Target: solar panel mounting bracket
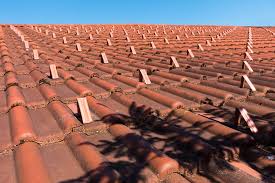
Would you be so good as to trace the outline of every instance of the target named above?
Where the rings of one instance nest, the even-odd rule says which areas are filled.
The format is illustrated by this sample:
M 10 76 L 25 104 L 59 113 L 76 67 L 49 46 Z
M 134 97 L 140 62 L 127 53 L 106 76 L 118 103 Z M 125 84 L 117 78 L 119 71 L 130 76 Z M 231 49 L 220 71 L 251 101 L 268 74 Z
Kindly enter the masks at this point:
M 37 49 L 33 49 L 33 58 L 34 60 L 38 60 L 39 58 L 38 50 Z
M 76 47 L 77 51 L 82 51 L 82 49 L 80 43 L 76 43 Z
M 151 84 L 151 82 L 147 73 L 146 69 L 139 69 L 139 80 L 140 82 L 144 82 L 146 84 Z
M 56 67 L 56 65 L 54 64 L 50 64 L 49 68 L 50 66 L 50 74 L 52 79 L 58 79 L 59 78 L 58 73 Z
M 242 118 L 243 118 L 252 133 L 257 133 L 258 131 L 258 130 L 254 122 L 249 115 L 246 109 L 241 107 L 242 108 L 236 108 L 235 111 L 235 125 L 238 126 L 240 125 L 241 119 Z
M 106 64 L 110 63 L 108 61 L 108 59 L 106 55 L 103 51 L 101 54 L 101 57 L 102 63 Z
M 156 47 L 154 43 L 155 42 L 150 42 L 152 48 L 155 49 L 156 49 Z
M 244 88 L 244 82 L 245 82 L 250 86 L 248 87 L 252 90 L 251 91 L 255 92 L 256 90 L 255 86 L 253 84 L 250 80 L 248 76 L 246 75 L 242 75 L 241 79 L 240 88 Z
M 170 66 L 171 64 L 173 68 L 179 68 L 179 63 L 178 62 L 174 56 L 171 56 L 170 59 Z
M 91 113 L 88 105 L 87 98 L 85 97 L 83 98 L 77 98 L 78 107 L 81 115 L 82 121 L 85 124 L 92 122 L 93 120 L 91 116 Z
M 61 38 L 63 39 L 63 44 L 67 44 L 67 40 L 66 37 Z
M 130 51 L 133 52 L 131 53 L 135 55 L 136 53 L 134 46 L 130 46 Z
M 254 72 L 250 65 L 247 61 L 243 61 L 242 65 L 242 69 L 245 69 L 245 66 L 249 71 L 250 72 Z
M 194 55 L 191 49 L 187 49 L 187 56 L 191 56 L 189 57 L 194 58 Z

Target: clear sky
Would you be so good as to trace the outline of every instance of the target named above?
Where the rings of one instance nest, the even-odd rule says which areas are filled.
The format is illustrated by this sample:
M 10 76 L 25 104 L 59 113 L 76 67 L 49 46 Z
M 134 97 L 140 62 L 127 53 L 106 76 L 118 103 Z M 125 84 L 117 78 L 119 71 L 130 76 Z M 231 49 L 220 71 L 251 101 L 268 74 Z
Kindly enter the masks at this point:
M 51 23 L 66 24 L 70 23 L 105 24 L 137 23 L 170 24 L 187 24 L 238 25 L 271 25 L 275 26 L 275 0 L 2 0 L 0 4 L 0 23 Z

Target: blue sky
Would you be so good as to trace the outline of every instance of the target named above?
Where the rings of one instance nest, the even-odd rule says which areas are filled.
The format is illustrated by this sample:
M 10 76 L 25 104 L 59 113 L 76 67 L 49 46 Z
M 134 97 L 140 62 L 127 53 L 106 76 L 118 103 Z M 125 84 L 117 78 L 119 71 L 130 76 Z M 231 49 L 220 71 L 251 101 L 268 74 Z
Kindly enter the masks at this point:
M 53 23 L 63 24 L 67 23 L 85 23 L 110 24 L 119 23 L 117 24 L 128 23 L 179 24 L 199 24 L 203 25 L 208 24 L 217 25 L 271 25 L 275 26 L 275 0 L 187 0 L 189 1 L 181 0 L 109 0 L 22 0 L 3 0 L 0 4 L 1 8 L 0 13 L 0 23 L 42 23 L 46 24 Z

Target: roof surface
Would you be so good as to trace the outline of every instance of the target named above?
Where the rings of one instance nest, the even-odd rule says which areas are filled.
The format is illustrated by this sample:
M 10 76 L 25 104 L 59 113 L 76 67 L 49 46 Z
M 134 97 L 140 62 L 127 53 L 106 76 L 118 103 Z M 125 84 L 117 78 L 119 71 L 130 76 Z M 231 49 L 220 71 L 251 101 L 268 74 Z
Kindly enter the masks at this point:
M 139 182 L 256 182 L 274 180 L 275 163 L 274 159 L 275 85 L 275 27 L 188 26 L 156 25 L 0 25 L 0 97 L 0 182 Z M 90 111 L 85 111 L 85 98 Z M 54 79 L 55 65 L 58 78 Z M 86 118 L 91 119 L 89 123 L 84 123 Z M 80 98 L 84 98 L 84 103 L 78 102 Z M 49 69 L 53 63 L 53 70 Z

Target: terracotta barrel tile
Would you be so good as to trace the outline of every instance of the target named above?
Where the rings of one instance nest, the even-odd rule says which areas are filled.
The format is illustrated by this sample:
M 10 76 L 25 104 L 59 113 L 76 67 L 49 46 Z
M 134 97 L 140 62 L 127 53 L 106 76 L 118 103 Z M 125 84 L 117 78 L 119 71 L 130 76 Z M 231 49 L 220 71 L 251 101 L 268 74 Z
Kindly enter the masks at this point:
M 114 66 L 121 69 L 131 72 L 137 71 L 136 70 L 136 68 L 123 64 L 115 64 Z
M 222 83 L 224 83 L 239 87 L 240 85 L 240 81 L 238 81 L 226 78 L 220 78 L 218 81 Z M 270 88 L 265 86 L 254 85 L 257 91 L 259 91 L 265 93 L 270 90 Z M 244 88 L 250 88 L 248 84 L 246 82 L 244 85 Z
M 156 62 L 149 62 L 145 63 L 148 65 L 155 66 L 161 68 L 169 69 L 173 67 L 172 66 L 167 64 L 160 63 Z
M 152 74 L 156 75 L 169 79 L 181 82 L 183 82 L 187 81 L 187 78 L 174 74 L 160 71 L 157 71 Z
M 39 71 L 37 70 L 32 70 L 34 71 L 30 72 L 30 74 L 33 78 L 36 83 L 39 83 L 48 79 L 47 75 L 43 74 Z
M 22 55 L 23 60 L 27 61 L 31 61 L 32 60 L 30 56 L 25 53 L 25 54 Z
M 112 74 L 113 75 L 118 73 L 119 72 L 115 69 L 110 67 L 106 67 L 101 64 L 97 64 L 95 67 L 95 68 L 107 73 Z
M 261 167 L 266 167 L 264 171 L 266 173 L 270 173 L 274 172 L 275 163 L 274 160 L 270 159 L 269 159 L 265 156 L 263 156 L 263 152 L 260 151 L 256 149 L 252 148 L 250 149 L 248 149 L 245 153 L 244 151 L 243 157 L 246 157 L 249 162 L 254 163 L 255 163 L 256 166 Z
M 207 98 L 207 97 L 200 95 L 196 93 L 191 92 L 182 90 L 183 89 L 172 87 L 166 86 L 162 86 L 164 87 L 161 87 L 161 89 L 168 92 L 182 97 L 186 99 L 194 101 L 198 103 L 201 103 L 209 101 L 210 99 Z
M 249 94 L 249 90 L 244 88 L 240 88 L 235 86 L 230 85 L 221 83 L 214 81 L 201 81 L 201 84 L 207 86 L 209 86 L 215 88 L 220 89 L 231 92 L 241 95 L 247 96 Z
M 5 72 L 15 72 L 15 69 L 12 63 L 4 63 L 4 68 Z
M 172 108 L 173 109 L 177 109 L 183 107 L 183 104 L 180 102 L 176 100 L 163 95 L 148 89 L 144 88 L 139 90 L 138 89 L 138 94 L 139 93 L 146 97 L 167 106 Z
M 225 100 L 232 98 L 232 95 L 222 90 L 212 88 L 201 85 L 193 84 L 194 83 L 185 82 L 187 83 L 182 83 L 182 86 L 199 92 L 208 94 L 209 95 L 214 96 L 218 98 L 221 98 Z
M 115 124 L 111 126 L 110 126 L 109 130 L 111 134 L 115 137 L 117 137 L 125 135 L 130 133 L 134 133 L 134 131 L 124 125 L 120 124 Z
M 72 90 L 78 94 L 83 97 L 86 96 L 88 96 L 93 95 L 92 91 L 88 88 L 81 84 L 75 81 L 70 79 L 71 80 L 67 80 L 66 83 L 66 85 Z
M 166 177 L 164 182 L 167 183 L 191 183 L 180 174 L 174 173 Z
M 205 160 L 209 160 L 212 156 L 214 152 L 215 148 L 203 140 L 198 136 L 188 132 L 188 130 L 184 131 L 180 128 L 174 127 L 169 128 L 168 126 L 168 129 L 170 129 L 174 131 L 174 132 L 178 132 L 178 136 L 176 138 L 178 141 L 185 145 L 189 148 L 191 149 L 187 149 L 193 153 L 196 153 L 199 157 L 196 159 Z M 177 123 L 180 125 L 181 122 Z M 191 130 L 190 130 L 191 132 L 193 131 Z
M 48 104 L 48 108 L 51 112 L 54 117 L 59 123 L 60 128 L 64 130 L 65 132 L 70 130 L 72 128 L 80 125 L 80 123 L 73 114 L 68 107 L 61 103 L 62 102 L 56 101 L 54 101 Z
M 125 76 L 119 75 L 114 75 L 113 78 L 124 83 L 137 88 L 141 88 L 146 87 L 146 84 L 142 82 L 139 82 L 135 80 Z
M 246 109 L 248 112 L 256 114 L 262 116 L 274 113 L 274 109 L 273 108 L 269 108 L 262 106 L 261 107 L 258 105 L 251 105 L 251 103 L 242 102 L 234 100 L 231 100 L 226 102 L 226 105 L 236 108 L 237 106 L 237 108 L 241 108 L 241 107 Z
M 113 92 L 115 92 L 122 91 L 120 90 L 122 89 L 117 86 L 109 82 L 99 78 L 94 77 L 94 78 L 91 79 L 92 82 L 101 87 L 105 89 L 106 90 Z
M 5 77 L 6 87 L 8 87 L 12 85 L 18 85 L 18 81 L 15 73 L 11 72 L 9 72 L 5 74 Z
M 204 75 L 198 74 L 196 73 L 188 72 L 181 70 L 178 69 L 174 69 L 170 71 L 171 73 L 184 76 L 187 77 L 188 77 L 196 79 L 203 79 L 208 78 Z
M 9 109 L 13 107 L 14 106 L 21 105 L 25 105 L 25 100 L 23 94 L 21 92 L 19 87 L 17 86 L 10 86 L 7 90 L 7 101 L 8 107 Z
M 182 112 L 179 112 L 180 115 L 183 119 L 192 124 L 197 124 L 198 127 L 202 128 L 207 126 L 208 128 L 207 130 L 212 133 L 214 134 L 223 136 L 224 138 L 232 143 L 232 145 L 242 145 L 243 147 L 251 145 L 254 143 L 254 139 L 251 136 L 244 133 L 240 132 L 236 130 L 223 125 L 219 123 L 204 117 L 200 116 L 188 111 L 187 111 L 182 114 Z M 210 125 L 211 123 L 211 127 Z
M 275 108 L 275 101 L 270 100 L 262 97 L 252 96 L 248 96 L 247 100 L 250 101 L 254 102 L 258 104 L 260 104 L 273 108 Z
M 268 81 L 264 80 L 257 79 L 253 78 L 250 78 L 251 82 L 254 84 L 256 84 L 269 87 L 274 88 L 275 88 L 275 83 L 273 82 Z M 233 79 L 236 80 L 234 79 L 240 80 L 239 77 L 237 77 Z
M 237 73 L 229 70 L 218 69 L 207 67 L 202 67 L 199 69 L 203 70 L 207 70 L 212 72 L 221 73 L 227 75 L 232 75 L 232 76 L 236 74 Z
M 5 48 L 1 47 L 2 48 L 1 52 L 2 57 L 3 56 L 10 57 L 10 54 L 7 47 L 3 47 Z
M 94 77 L 99 77 L 99 75 L 97 73 L 83 67 L 77 67 L 76 70 L 85 75 L 91 78 Z
M 32 142 L 25 142 L 25 143 L 18 146 L 15 150 L 14 155 L 16 171 L 17 178 L 18 182 L 25 183 L 38 183 L 36 182 L 43 183 L 50 183 L 51 181 L 48 173 L 41 155 L 37 144 Z
M 169 81 L 164 78 L 157 76 L 150 75 L 152 76 L 149 77 L 152 82 L 157 84 L 160 85 L 169 85 L 170 81 Z
M 38 67 L 35 63 L 34 63 L 30 61 L 27 61 L 29 62 L 25 62 L 27 63 L 25 64 L 30 71 L 32 71 L 39 68 Z
M 140 68 L 145 69 L 149 70 L 147 71 L 149 72 L 158 71 L 158 68 L 156 67 L 151 66 L 143 64 L 135 63 L 131 63 L 130 66 L 132 66 L 136 67 L 140 69 Z
M 255 76 L 251 75 L 248 77 L 256 79 L 263 80 L 270 82 L 275 82 L 275 78 L 274 77 L 262 76 Z
M 124 95 L 119 93 L 115 93 L 111 95 L 111 97 L 120 103 L 126 106 L 130 107 L 133 102 L 138 102 L 136 101 L 135 101 Z
M 82 135 L 78 133 L 72 133 L 65 139 L 67 143 L 70 147 L 75 156 L 78 160 L 83 168 L 87 171 L 92 171 L 91 176 L 90 174 L 91 180 L 89 181 L 104 182 L 117 182 L 118 176 L 117 172 L 116 172 L 108 166 L 108 164 L 101 153 Z
M 68 72 L 62 69 L 57 69 L 58 73 L 58 75 L 60 75 L 64 80 L 73 79 L 74 79 L 74 76 Z
M 88 58 L 85 58 L 82 60 L 93 65 L 95 65 L 101 63 L 100 60 L 96 60 Z
M 79 63 L 79 62 L 71 60 L 66 60 L 66 64 L 67 63 L 75 67 L 82 65 Z
M 44 98 L 48 100 L 49 101 L 55 100 L 59 99 L 59 97 L 52 87 L 49 85 L 47 84 L 43 84 L 39 86 L 39 89 Z
M 70 147 L 71 149 L 74 153 L 77 158 L 81 160 L 80 162 L 83 168 L 88 171 L 97 168 L 102 163 L 105 161 L 103 156 L 97 151 L 95 147 L 91 144 L 89 142 L 84 136 L 78 133 L 74 132 L 74 133 L 69 134 L 65 139 L 67 143 Z
M 179 167 L 179 166 L 178 162 L 170 158 L 154 148 L 140 136 L 137 135 L 131 130 L 127 127 L 123 125 L 119 124 L 113 124 L 115 125 L 111 125 L 109 129 L 111 134 L 116 137 L 117 137 L 121 138 L 123 143 L 125 143 L 130 150 L 136 149 L 135 150 L 135 154 L 137 159 L 142 158 L 139 160 L 146 162 L 148 162 L 151 168 L 162 178 L 166 176 L 167 174 L 178 171 Z
M 88 96 L 87 99 L 89 106 L 99 117 L 104 118 L 102 117 L 107 116 L 111 114 L 115 114 L 114 113 L 110 108 L 99 102 L 94 98 L 90 96 Z
M 206 71 L 207 70 L 193 69 L 191 68 L 186 71 L 199 74 L 213 77 L 217 77 L 217 74 L 220 74 L 216 72 Z
M 11 129 L 12 136 L 12 140 L 14 144 L 18 144 L 23 140 L 35 140 L 36 138 L 36 136 L 33 130 L 32 121 L 27 110 L 24 106 L 17 106 L 10 109 L 9 113 Z
M 1 57 L 2 63 L 12 63 L 11 56 L 10 58 L 9 54 L 4 55 L 6 54 L 4 53 L 5 54 L 1 54 Z

